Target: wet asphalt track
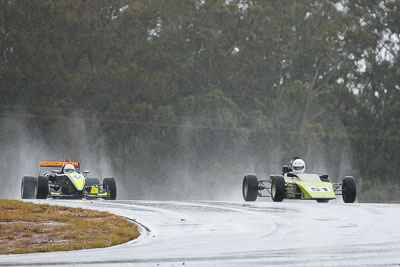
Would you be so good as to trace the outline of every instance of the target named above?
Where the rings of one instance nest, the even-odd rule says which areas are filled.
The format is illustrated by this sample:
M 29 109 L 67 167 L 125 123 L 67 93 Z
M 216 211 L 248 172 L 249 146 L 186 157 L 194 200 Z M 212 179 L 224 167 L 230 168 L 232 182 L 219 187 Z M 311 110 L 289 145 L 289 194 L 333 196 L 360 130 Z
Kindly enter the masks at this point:
M 281 203 L 265 202 L 246 203 L 242 202 L 169 202 L 147 201 L 77 201 L 47 200 L 35 202 L 65 205 L 109 211 L 136 221 L 141 225 L 142 234 L 137 240 L 121 245 L 103 249 L 95 249 L 67 252 L 60 252 L 17 255 L 0 255 L 0 266 L 400 266 L 400 205 L 382 204 L 344 204 L 339 201 L 328 203 L 317 203 L 313 201 L 285 201 Z

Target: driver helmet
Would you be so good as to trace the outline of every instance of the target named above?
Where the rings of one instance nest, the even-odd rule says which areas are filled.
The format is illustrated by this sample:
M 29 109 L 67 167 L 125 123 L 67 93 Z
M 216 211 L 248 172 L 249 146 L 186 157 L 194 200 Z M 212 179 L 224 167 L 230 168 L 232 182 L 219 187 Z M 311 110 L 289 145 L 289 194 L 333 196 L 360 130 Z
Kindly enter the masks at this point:
M 70 173 L 75 172 L 75 169 L 73 165 L 71 164 L 67 164 L 64 168 L 64 172 L 66 173 Z
M 294 174 L 303 174 L 305 170 L 305 164 L 304 160 L 303 160 L 299 158 L 295 159 L 292 163 L 292 165 L 291 167 Z

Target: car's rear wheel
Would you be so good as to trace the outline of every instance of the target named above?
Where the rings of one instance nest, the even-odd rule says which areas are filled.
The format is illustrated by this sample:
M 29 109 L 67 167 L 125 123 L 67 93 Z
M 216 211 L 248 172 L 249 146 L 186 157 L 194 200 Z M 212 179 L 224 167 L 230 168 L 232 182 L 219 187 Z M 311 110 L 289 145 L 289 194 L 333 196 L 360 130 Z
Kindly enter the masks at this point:
M 258 180 L 256 175 L 252 174 L 246 174 L 248 175 L 244 176 L 242 187 L 242 191 L 244 200 L 247 201 L 254 201 L 257 199 L 258 193 Z
M 24 199 L 34 199 L 36 195 L 36 183 L 37 185 L 36 179 L 38 178 L 29 176 L 25 176 L 22 178 L 21 187 L 21 198 Z
M 36 194 L 36 198 L 39 199 L 46 199 L 48 195 L 49 190 L 48 181 L 47 177 L 41 176 L 39 176 L 37 180 L 37 184 L 36 189 L 37 187 Z
M 285 181 L 283 177 L 281 176 L 272 176 L 271 187 L 271 197 L 274 202 L 282 202 L 285 196 Z
M 117 191 L 115 179 L 112 177 L 108 177 L 103 179 L 103 189 L 107 189 L 109 193 L 108 199 L 113 200 L 115 200 L 116 199 Z
M 356 185 L 354 177 L 350 176 L 346 176 L 343 180 L 342 185 L 342 197 L 344 202 L 347 203 L 354 203 L 354 202 L 356 198 Z

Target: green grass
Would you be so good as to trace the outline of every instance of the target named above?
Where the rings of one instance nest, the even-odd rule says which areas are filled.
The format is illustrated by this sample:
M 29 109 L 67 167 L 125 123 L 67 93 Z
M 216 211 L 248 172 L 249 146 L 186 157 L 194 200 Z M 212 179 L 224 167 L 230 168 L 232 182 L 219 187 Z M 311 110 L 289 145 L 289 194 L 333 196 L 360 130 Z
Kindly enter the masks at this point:
M 137 225 L 132 223 L 121 217 L 105 212 L 58 206 L 40 204 L 36 204 L 14 200 L 0 199 L 0 254 L 24 253 L 58 251 L 64 251 L 82 249 L 106 247 L 123 243 L 136 238 L 139 236 Z

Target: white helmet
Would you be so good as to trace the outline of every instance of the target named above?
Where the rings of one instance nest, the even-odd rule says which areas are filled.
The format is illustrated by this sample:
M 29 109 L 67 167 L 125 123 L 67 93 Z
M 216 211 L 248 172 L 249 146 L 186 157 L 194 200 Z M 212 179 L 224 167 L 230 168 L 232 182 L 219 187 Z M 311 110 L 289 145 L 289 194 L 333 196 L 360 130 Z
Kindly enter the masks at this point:
M 71 164 L 67 164 L 64 168 L 64 172 L 66 173 L 70 173 L 75 172 L 75 169 L 73 165 Z
M 305 162 L 301 159 L 295 159 L 292 164 L 292 169 L 294 174 L 303 174 L 305 170 Z

